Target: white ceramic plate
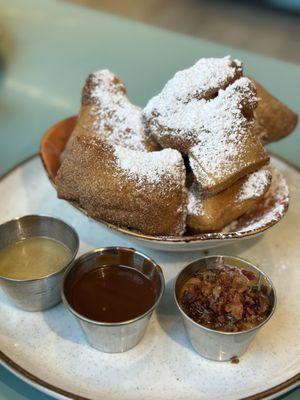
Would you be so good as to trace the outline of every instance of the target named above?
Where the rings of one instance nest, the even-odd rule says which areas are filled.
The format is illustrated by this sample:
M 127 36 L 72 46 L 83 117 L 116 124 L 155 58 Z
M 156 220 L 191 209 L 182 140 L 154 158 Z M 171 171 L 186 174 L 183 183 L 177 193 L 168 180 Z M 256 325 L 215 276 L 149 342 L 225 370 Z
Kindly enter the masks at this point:
M 297 385 L 300 378 L 300 304 L 299 293 L 300 271 L 299 265 L 300 255 L 299 237 L 300 227 L 300 174 L 293 168 L 278 160 L 275 165 L 282 170 L 289 184 L 291 195 L 291 206 L 284 220 L 260 237 L 242 241 L 214 250 L 214 254 L 232 254 L 251 260 L 269 274 L 275 285 L 278 296 L 278 308 L 270 322 L 262 329 L 238 364 L 219 363 L 206 360 L 197 355 L 190 346 L 174 303 L 172 293 L 174 277 L 184 265 L 203 255 L 201 251 L 186 253 L 169 253 L 150 250 L 145 251 L 162 266 L 166 280 L 166 292 L 157 312 L 152 318 L 144 339 L 138 346 L 126 353 L 110 355 L 98 352 L 87 345 L 75 321 L 62 304 L 44 313 L 27 313 L 13 307 L 0 291 L 0 346 L 2 362 L 23 379 L 58 398 L 87 399 L 122 399 L 126 400 L 155 399 L 223 400 L 271 398 Z M 38 158 L 33 158 L 6 176 L 0 183 L 0 223 L 15 217 L 31 213 L 49 214 L 62 218 L 76 228 L 81 240 L 80 253 L 96 247 L 116 245 L 132 246 L 130 239 L 114 232 L 85 217 L 67 203 L 57 199 L 55 191 L 49 182 Z

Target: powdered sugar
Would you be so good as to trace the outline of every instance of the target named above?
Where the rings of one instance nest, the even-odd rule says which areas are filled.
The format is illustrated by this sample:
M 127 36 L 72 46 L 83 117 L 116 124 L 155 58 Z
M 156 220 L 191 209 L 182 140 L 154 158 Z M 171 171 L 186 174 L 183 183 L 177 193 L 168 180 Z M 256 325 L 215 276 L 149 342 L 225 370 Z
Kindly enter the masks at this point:
M 203 210 L 202 199 L 201 194 L 196 190 L 195 185 L 192 185 L 188 192 L 188 202 L 187 207 L 188 215 L 194 216 L 198 216 L 203 215 L 204 209 Z
M 199 99 L 204 98 L 227 85 L 230 80 L 234 80 L 234 77 L 242 74 L 242 63 L 238 60 L 232 60 L 229 55 L 223 58 L 203 58 L 190 68 L 177 72 L 171 80 L 169 80 L 161 92 L 150 100 L 144 110 L 146 116 L 151 117 L 152 111 L 157 111 L 164 118 L 172 117 L 174 111 L 174 107 L 178 107 L 180 103 L 185 104 L 189 102 L 193 99 Z
M 147 132 L 153 135 L 158 142 L 164 147 L 172 147 L 191 155 L 191 166 L 198 180 L 203 187 L 217 185 L 216 180 L 225 180 L 243 169 L 248 171 L 255 168 L 259 162 L 267 161 L 267 156 L 259 140 L 251 130 L 253 126 L 252 112 L 258 104 L 254 85 L 247 77 L 240 77 L 242 73 L 241 63 L 226 57 L 222 59 L 201 59 L 191 68 L 177 73 L 166 85 L 160 94 L 151 99 L 143 111 L 147 127 Z
M 146 153 L 125 148 L 121 146 L 115 146 L 114 153 L 117 159 L 118 166 L 130 177 L 137 181 L 144 183 L 146 181 L 152 183 L 164 183 L 161 177 L 170 178 L 181 183 L 185 178 L 185 170 L 182 156 L 178 151 L 170 149 L 166 149 L 159 151 Z
M 90 84 L 91 88 L 89 94 L 91 100 L 94 104 L 90 109 L 91 116 L 94 120 L 93 127 L 96 133 L 107 139 L 111 144 L 120 144 L 126 147 L 137 150 L 147 150 L 146 141 L 142 119 L 141 109 L 130 102 L 126 95 L 126 89 L 123 83 L 117 79 L 115 75 L 108 70 L 100 70 L 91 75 L 91 80 Z
M 217 94 L 222 88 L 226 88 L 237 76 L 241 74 L 241 67 L 237 67 L 233 60 L 232 61 L 229 56 L 221 59 L 201 59 L 193 66 L 186 70 L 177 72 L 173 78 L 166 84 L 161 93 L 150 100 L 143 111 L 145 118 L 150 119 L 155 115 L 155 119 L 161 127 L 165 127 L 174 131 L 163 130 L 162 134 L 178 135 L 180 129 L 180 134 L 184 134 L 189 136 L 197 134 L 201 131 L 207 129 L 207 122 L 214 117 L 216 113 L 213 109 L 219 107 L 223 99 L 218 102 L 212 101 L 213 105 L 207 100 L 207 96 Z M 249 84 L 249 80 L 245 78 L 241 83 Z M 220 120 L 217 125 L 221 126 Z M 210 113 L 214 114 L 210 118 Z
M 266 188 L 269 184 L 272 176 L 269 170 L 263 168 L 253 173 L 248 175 L 246 180 L 242 186 L 236 197 L 237 201 L 244 201 L 249 199 L 261 197 L 264 193 Z
M 267 211 L 262 215 L 252 221 L 247 226 L 246 230 L 253 230 L 258 228 L 263 225 L 273 223 L 281 219 L 288 205 L 289 201 L 289 192 L 287 184 L 283 176 L 277 169 L 273 168 L 272 171 L 272 183 L 270 188 L 261 206 L 265 206 Z
M 242 185 L 238 181 L 233 188 L 229 188 L 230 191 L 226 199 L 233 208 L 242 206 L 240 205 L 247 200 L 261 198 L 269 187 L 271 181 L 272 175 L 269 169 L 263 168 L 255 172 L 246 176 Z M 204 216 L 208 209 L 206 208 L 208 204 L 217 204 L 213 203 L 217 198 L 220 206 L 222 203 L 222 196 L 225 192 L 225 191 L 213 196 L 207 196 L 201 192 L 200 188 L 196 181 L 194 181 L 188 191 L 188 216 L 195 216 L 199 217 Z M 228 204 L 223 204 L 225 208 Z M 208 212 L 211 212 L 210 207 Z M 220 210 L 216 210 L 217 213 Z
M 247 213 L 238 220 L 234 221 L 225 227 L 220 235 L 224 234 L 227 238 L 231 231 L 235 235 L 243 235 L 248 232 L 252 232 L 259 229 L 273 225 L 282 218 L 289 204 L 289 192 L 287 184 L 282 174 L 275 168 L 271 166 L 272 180 L 271 185 L 268 191 L 257 207 L 249 213 Z
M 247 151 L 248 137 L 248 130 L 252 123 L 248 121 L 241 111 L 242 105 L 247 99 L 255 103 L 254 91 L 254 87 L 249 79 L 244 77 L 237 80 L 225 90 L 220 90 L 218 96 L 214 99 L 208 102 L 204 100 L 190 102 L 186 107 L 186 111 L 183 123 L 187 120 L 188 132 L 193 127 L 199 133 L 196 140 L 197 144 L 191 148 L 190 152 L 198 164 L 200 163 L 205 179 L 209 180 L 209 175 L 216 177 L 222 177 L 232 169 L 233 160 L 238 159 L 248 159 L 244 156 Z M 193 160 L 190 165 L 195 168 Z M 190 107 L 194 109 L 191 113 Z

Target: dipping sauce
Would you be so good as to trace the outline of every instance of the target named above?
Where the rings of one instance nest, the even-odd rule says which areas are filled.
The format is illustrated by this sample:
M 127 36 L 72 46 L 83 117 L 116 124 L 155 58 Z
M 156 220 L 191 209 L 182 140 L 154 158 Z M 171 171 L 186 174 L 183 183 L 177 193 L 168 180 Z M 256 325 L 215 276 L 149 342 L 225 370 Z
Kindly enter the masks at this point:
M 184 285 L 181 293 L 180 300 L 181 305 L 186 314 L 196 322 L 202 325 L 215 330 L 226 332 L 237 332 L 250 329 L 262 323 L 269 315 L 272 309 L 270 300 L 268 296 L 268 288 L 263 285 L 258 286 L 255 274 L 247 270 L 226 266 L 210 269 L 200 272 L 195 273 Z
M 67 294 L 67 298 L 72 308 L 82 315 L 96 321 L 113 323 L 127 321 L 143 314 L 153 306 L 156 300 L 155 286 L 145 275 L 133 268 L 117 265 L 97 267 L 82 275 L 70 288 Z
M 40 278 L 56 272 L 65 266 L 71 260 L 71 253 L 70 249 L 60 242 L 51 238 L 45 237 L 32 237 L 19 241 L 13 243 L 0 250 L 0 276 L 13 279 L 23 280 Z

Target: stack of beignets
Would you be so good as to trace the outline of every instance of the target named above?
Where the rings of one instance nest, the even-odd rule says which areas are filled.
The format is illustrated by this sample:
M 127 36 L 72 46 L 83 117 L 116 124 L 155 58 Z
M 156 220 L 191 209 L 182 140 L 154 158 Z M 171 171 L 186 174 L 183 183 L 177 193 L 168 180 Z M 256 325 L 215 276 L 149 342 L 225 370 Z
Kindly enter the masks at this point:
M 152 235 L 183 235 L 186 230 L 197 232 L 218 231 L 254 207 L 267 192 L 271 181 L 271 173 L 268 167 L 269 157 L 262 144 L 287 136 L 296 125 L 297 119 L 295 114 L 252 80 L 244 76 L 241 62 L 227 57 L 217 59 L 201 59 L 191 68 L 177 72 L 158 95 L 151 99 L 143 110 L 129 102 L 124 83 L 107 69 L 89 75 L 83 88 L 81 108 L 76 126 L 66 147 L 56 179 L 58 196 L 79 204 L 90 216 Z M 187 165 L 190 170 L 186 173 Z

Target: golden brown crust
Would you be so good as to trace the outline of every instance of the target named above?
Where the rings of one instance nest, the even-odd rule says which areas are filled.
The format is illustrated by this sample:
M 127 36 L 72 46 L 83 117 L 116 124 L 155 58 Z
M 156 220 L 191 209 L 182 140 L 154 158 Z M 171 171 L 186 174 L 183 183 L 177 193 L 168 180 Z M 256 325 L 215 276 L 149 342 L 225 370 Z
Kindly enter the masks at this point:
M 185 168 L 181 154 L 174 150 L 164 150 L 160 152 L 145 153 L 128 150 L 136 153 L 136 157 L 147 157 L 148 163 L 152 158 L 169 159 L 168 168 L 153 179 L 141 174 L 135 175 L 120 167 L 120 162 L 126 163 L 129 159 L 123 157 L 124 148 L 120 148 L 120 156 L 116 157 L 116 149 L 99 138 L 80 136 L 75 138 L 59 170 L 55 181 L 59 197 L 76 202 L 92 217 L 103 219 L 108 222 L 135 229 L 147 234 L 156 235 L 182 235 L 185 229 L 187 194 L 185 186 Z M 164 164 L 161 169 L 163 171 Z
M 190 154 L 190 163 L 192 167 L 194 175 L 195 175 L 202 191 L 209 195 L 216 194 L 228 188 L 244 176 L 251 173 L 267 164 L 269 162 L 270 158 L 267 152 L 263 150 L 262 146 L 257 144 L 258 138 L 251 132 L 245 141 L 244 146 L 244 157 L 231 162 L 229 158 L 227 163 L 223 162 L 221 166 L 226 173 L 219 176 L 218 174 L 214 174 L 208 169 L 204 170 L 203 165 L 199 161 L 201 159 L 196 151 L 196 157 L 194 154 L 195 148 L 191 149 Z
M 256 86 L 259 99 L 258 107 L 256 109 L 254 113 L 255 117 L 255 124 L 254 131 L 261 139 L 264 144 L 280 140 L 290 134 L 296 127 L 298 119 L 297 114 L 279 100 L 269 92 L 260 84 L 256 81 L 252 79 Z
M 225 190 L 215 195 L 211 196 L 203 195 L 199 190 L 199 185 L 194 181 L 189 190 L 188 212 L 187 221 L 187 226 L 191 231 L 196 232 L 218 231 L 231 222 L 238 218 L 256 205 L 266 193 L 270 186 L 271 182 L 271 172 L 265 168 L 256 172 L 241 179 Z

